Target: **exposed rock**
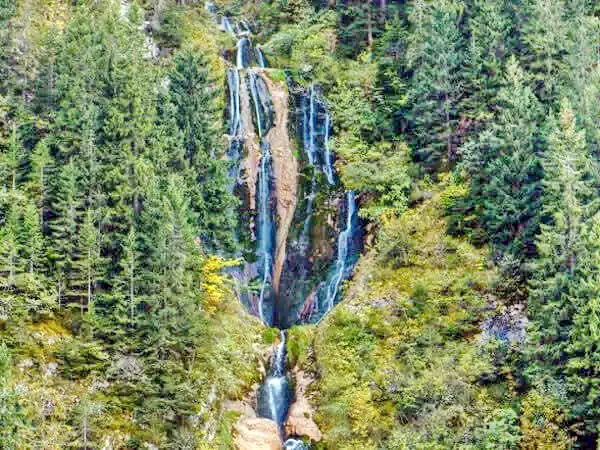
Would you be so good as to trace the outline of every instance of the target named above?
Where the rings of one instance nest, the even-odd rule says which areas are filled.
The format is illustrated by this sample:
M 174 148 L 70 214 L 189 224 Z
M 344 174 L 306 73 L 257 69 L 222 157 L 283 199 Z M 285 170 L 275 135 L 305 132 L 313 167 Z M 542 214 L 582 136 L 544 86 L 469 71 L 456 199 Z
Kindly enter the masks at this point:
M 244 142 L 246 153 L 246 157 L 244 161 L 244 171 L 245 175 L 244 180 L 247 185 L 248 193 L 248 204 L 251 211 L 256 210 L 256 188 L 258 177 L 258 168 L 260 160 L 260 151 L 259 140 L 254 128 L 252 120 L 252 114 L 249 91 L 246 82 L 240 82 L 240 109 L 241 119 L 244 129 Z
M 322 439 L 322 434 L 317 425 L 313 419 L 313 410 L 308 401 L 306 396 L 307 390 L 313 380 L 310 376 L 303 371 L 296 368 L 293 371 L 296 384 L 295 392 L 296 400 L 290 407 L 287 420 L 284 425 L 285 436 L 303 436 L 307 437 L 312 441 L 317 442 Z
M 241 400 L 234 401 L 228 400 L 223 401 L 223 408 L 228 411 L 232 411 L 240 413 L 242 417 L 249 418 L 256 418 L 256 413 L 251 405 L 245 401 Z
M 274 126 L 270 129 L 265 138 L 271 149 L 273 160 L 273 175 L 275 182 L 276 197 L 277 201 L 276 208 L 278 219 L 275 254 L 273 269 L 273 287 L 275 292 L 279 292 L 279 285 L 282 271 L 286 256 L 286 245 L 290 227 L 293 219 L 297 201 L 297 191 L 299 174 L 298 169 L 298 163 L 292 151 L 288 129 L 288 94 L 286 86 L 281 83 L 272 81 L 267 75 L 267 71 L 263 69 L 258 72 L 265 82 L 270 93 L 275 113 Z
M 32 368 L 34 365 L 33 359 L 27 358 L 19 362 L 18 366 L 22 372 L 23 371 Z
M 262 418 L 255 418 L 241 417 L 234 426 L 235 433 L 234 444 L 236 449 L 241 450 L 280 450 L 281 446 L 281 442 L 277 425 L 273 420 Z
M 54 376 L 56 375 L 58 368 L 58 364 L 55 362 L 51 362 L 44 366 L 44 372 L 45 376 L 49 377 Z

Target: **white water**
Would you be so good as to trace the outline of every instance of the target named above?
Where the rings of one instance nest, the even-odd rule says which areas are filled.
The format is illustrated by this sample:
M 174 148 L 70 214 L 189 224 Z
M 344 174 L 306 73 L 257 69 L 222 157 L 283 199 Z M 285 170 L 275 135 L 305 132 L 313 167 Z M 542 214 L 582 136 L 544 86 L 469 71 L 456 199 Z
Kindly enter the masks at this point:
M 243 37 L 238 40 L 236 45 L 237 49 L 236 60 L 236 65 L 237 69 L 243 69 L 248 67 L 248 59 L 246 55 L 247 49 L 251 46 L 250 41 L 247 37 Z
M 256 54 L 258 62 L 259 67 L 261 68 L 265 68 L 267 67 L 266 60 L 262 51 L 260 48 L 256 48 Z
M 334 271 L 330 279 L 327 284 L 325 302 L 324 300 L 325 313 L 333 308 L 339 289 L 341 282 L 344 278 L 348 268 L 347 263 L 349 249 L 354 231 L 354 225 L 356 212 L 356 204 L 353 190 L 346 193 L 347 200 L 346 221 L 346 228 L 338 235 L 338 247 L 337 258 L 334 267 Z
M 226 16 L 222 16 L 221 23 L 221 29 L 226 32 L 234 36 L 235 38 L 235 33 L 232 25 L 228 17 Z
M 270 371 L 261 389 L 259 401 L 259 416 L 274 420 L 280 428 L 285 420 L 291 397 L 289 382 L 286 376 L 286 335 L 284 329 L 280 333 L 280 341 L 272 357 Z
M 267 145 L 262 145 L 262 151 L 259 175 L 258 178 L 258 203 L 259 207 L 258 226 L 258 248 L 257 252 L 259 267 L 262 276 L 262 280 L 258 304 L 260 320 L 264 323 L 268 323 L 265 318 L 264 309 L 265 294 L 271 280 L 272 264 L 273 233 L 272 229 L 273 225 L 269 209 L 270 185 L 269 187 L 270 163 L 271 155 Z
M 302 441 L 294 439 L 290 439 L 286 440 L 283 446 L 283 450 L 307 450 L 307 447 Z
M 333 164 L 333 160 L 329 145 L 330 135 L 330 115 L 326 110 L 325 121 L 324 149 L 323 164 L 323 171 L 329 184 L 331 185 L 335 185 L 334 173 Z

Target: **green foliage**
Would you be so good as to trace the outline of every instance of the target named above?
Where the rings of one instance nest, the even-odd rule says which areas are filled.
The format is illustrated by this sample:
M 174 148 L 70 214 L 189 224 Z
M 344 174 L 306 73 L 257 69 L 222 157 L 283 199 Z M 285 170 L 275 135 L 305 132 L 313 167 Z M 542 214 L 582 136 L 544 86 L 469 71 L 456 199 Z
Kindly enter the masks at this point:
M 317 420 L 323 432 L 325 448 L 452 448 L 461 444 L 467 448 L 514 448 L 518 436 L 511 436 L 517 426 L 516 414 L 496 391 L 502 392 L 504 385 L 501 378 L 486 386 L 479 383 L 482 378 L 493 378 L 495 370 L 488 352 L 472 337 L 485 304 L 484 297 L 495 275 L 484 268 L 485 254 L 462 241 L 445 236 L 441 203 L 449 194 L 437 193 L 417 209 L 409 209 L 400 217 L 387 221 L 382 227 L 375 253 L 368 256 L 359 266 L 357 275 L 349 290 L 350 296 L 330 313 L 314 331 L 314 360 L 307 359 L 299 362 L 319 374 L 316 386 L 318 411 Z M 390 264 L 391 254 L 402 261 L 398 265 Z M 507 446 L 494 447 L 499 441 Z
M 507 65 L 504 86 L 498 94 L 499 105 L 496 118 L 491 121 L 486 129 L 463 147 L 463 166 L 470 175 L 471 187 L 466 202 L 471 212 L 475 214 L 491 242 L 500 252 L 523 257 L 534 253 L 534 241 L 538 228 L 542 169 L 540 165 L 541 151 L 540 121 L 541 106 L 530 88 L 526 85 L 524 74 L 513 57 Z
M 415 31 L 410 37 L 409 59 L 410 67 L 415 72 L 407 89 L 407 100 L 410 108 L 407 113 L 411 126 L 411 142 L 416 158 L 431 170 L 455 161 L 457 146 L 460 142 L 461 117 L 464 112 L 465 76 L 463 69 L 465 62 L 465 46 L 459 25 L 463 7 L 462 2 L 444 1 L 429 4 L 422 10 L 414 10 L 411 21 Z
M 594 335 L 598 318 L 595 308 L 598 284 L 596 272 L 594 268 L 598 250 L 598 207 L 593 186 L 596 182 L 597 170 L 596 163 L 586 151 L 585 134 L 578 129 L 570 104 L 566 100 L 562 102 L 558 123 L 551 134 L 544 183 L 544 213 L 548 220 L 541 228 L 537 243 L 539 256 L 534 262 L 529 302 L 532 327 L 530 335 L 532 363 L 528 369 L 532 382 L 542 385 L 563 379 L 566 385 L 568 410 L 572 419 L 583 421 L 588 430 L 594 432 L 599 410 L 593 406 L 597 400 L 593 384 L 598 372 Z

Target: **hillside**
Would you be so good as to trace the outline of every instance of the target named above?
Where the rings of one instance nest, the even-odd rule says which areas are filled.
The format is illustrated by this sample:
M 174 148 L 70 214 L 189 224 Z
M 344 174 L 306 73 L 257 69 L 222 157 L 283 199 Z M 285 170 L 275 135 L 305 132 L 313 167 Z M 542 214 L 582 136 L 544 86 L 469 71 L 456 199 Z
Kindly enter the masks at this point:
M 600 225 L 599 179 L 600 7 L 584 0 L 217 0 L 213 1 L 131 0 L 0 0 L 0 449 L 235 449 L 239 450 L 404 449 L 593 449 L 599 447 Z

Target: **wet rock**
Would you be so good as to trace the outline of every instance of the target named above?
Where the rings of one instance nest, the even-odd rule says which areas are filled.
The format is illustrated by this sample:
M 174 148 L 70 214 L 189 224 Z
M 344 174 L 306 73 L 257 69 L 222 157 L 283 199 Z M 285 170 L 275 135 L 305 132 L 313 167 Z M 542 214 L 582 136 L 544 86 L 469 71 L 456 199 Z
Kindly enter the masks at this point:
M 290 407 L 287 420 L 284 425 L 285 436 L 301 436 L 309 438 L 312 442 L 319 442 L 322 438 L 322 433 L 313 419 L 313 409 L 310 405 L 307 398 L 307 390 L 313 380 L 306 372 L 295 368 L 293 372 L 296 383 L 295 393 L 296 401 Z
M 281 446 L 281 442 L 278 428 L 276 423 L 270 419 L 242 417 L 238 421 L 234 426 L 235 433 L 234 444 L 236 449 L 241 450 L 280 450 Z
M 243 417 L 248 418 L 256 418 L 256 413 L 250 404 L 244 401 L 239 400 L 235 401 L 227 400 L 223 402 L 223 408 L 228 411 L 232 411 L 240 413 Z
M 322 433 L 312 418 L 312 411 L 306 400 L 301 401 L 296 401 L 291 405 L 288 418 L 285 424 L 285 432 L 287 436 L 303 436 L 307 437 L 312 441 L 319 442 L 322 438 Z

